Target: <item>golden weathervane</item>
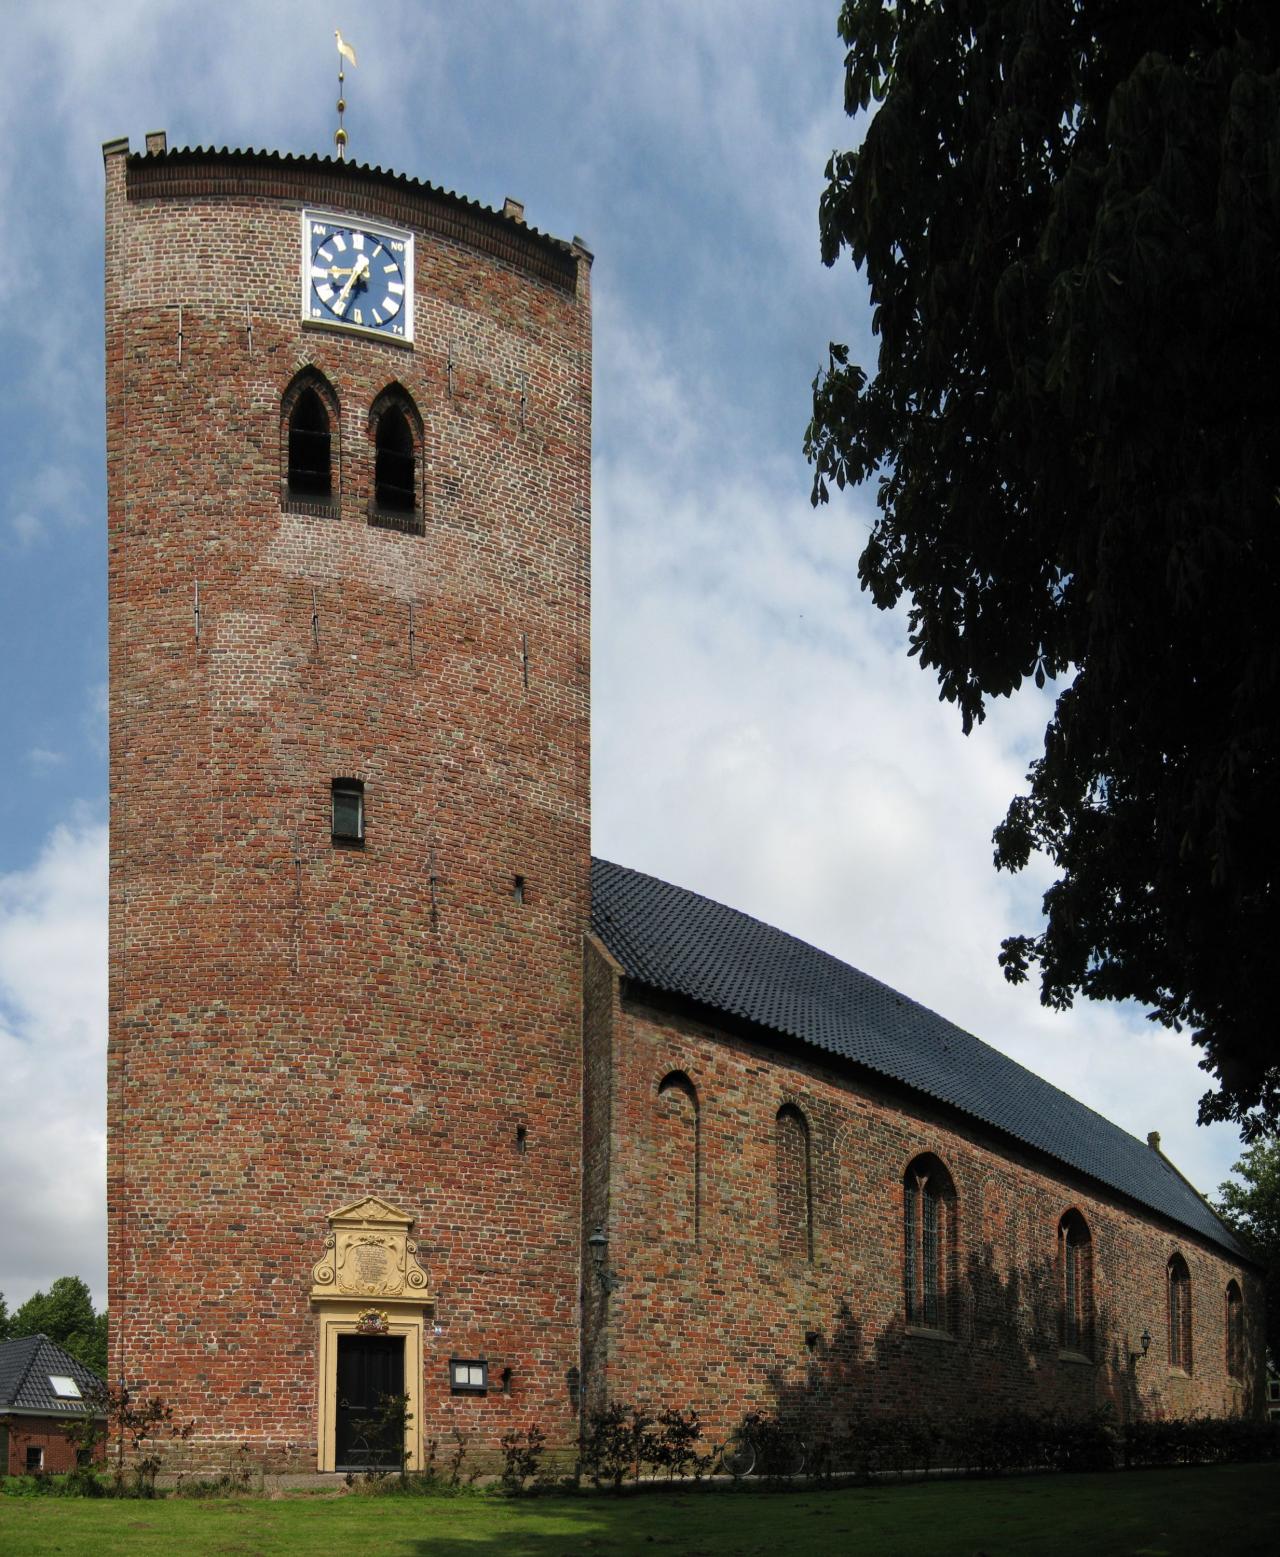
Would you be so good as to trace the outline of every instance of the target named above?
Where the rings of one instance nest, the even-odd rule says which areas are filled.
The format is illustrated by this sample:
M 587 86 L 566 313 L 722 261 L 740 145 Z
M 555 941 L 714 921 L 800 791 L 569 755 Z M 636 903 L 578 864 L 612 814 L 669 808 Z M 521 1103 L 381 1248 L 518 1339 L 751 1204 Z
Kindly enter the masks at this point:
M 335 36 L 339 57 L 338 78 L 339 88 L 337 104 L 338 122 L 335 138 L 338 159 L 344 161 L 348 137 L 343 124 L 343 116 L 346 108 L 344 88 L 345 79 L 344 61 L 349 60 L 354 68 L 358 64 L 354 48 L 344 40 L 339 30 L 335 29 Z

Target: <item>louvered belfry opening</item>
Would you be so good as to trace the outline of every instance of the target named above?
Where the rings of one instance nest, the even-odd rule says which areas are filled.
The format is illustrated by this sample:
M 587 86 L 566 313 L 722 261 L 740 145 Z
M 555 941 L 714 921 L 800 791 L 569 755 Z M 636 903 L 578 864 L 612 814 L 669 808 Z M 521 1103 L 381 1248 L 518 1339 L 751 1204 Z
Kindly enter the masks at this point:
M 393 403 L 384 410 L 377 423 L 375 463 L 375 501 L 378 508 L 391 513 L 412 514 L 416 507 L 415 474 L 415 454 L 412 433 L 404 412 Z
M 328 499 L 332 496 L 331 441 L 329 417 L 321 398 L 314 388 L 307 387 L 300 393 L 290 416 L 288 439 L 288 491 L 291 496 L 307 499 Z

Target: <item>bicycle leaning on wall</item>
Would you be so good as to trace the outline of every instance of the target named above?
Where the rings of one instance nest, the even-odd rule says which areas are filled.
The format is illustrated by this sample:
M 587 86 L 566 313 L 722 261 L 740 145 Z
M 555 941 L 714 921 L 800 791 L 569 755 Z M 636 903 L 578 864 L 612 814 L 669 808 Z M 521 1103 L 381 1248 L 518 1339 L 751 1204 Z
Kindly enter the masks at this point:
M 803 1474 L 807 1459 L 806 1444 L 794 1427 L 777 1419 L 750 1412 L 718 1452 L 718 1469 L 736 1480 L 756 1474 L 768 1477 L 789 1478 Z

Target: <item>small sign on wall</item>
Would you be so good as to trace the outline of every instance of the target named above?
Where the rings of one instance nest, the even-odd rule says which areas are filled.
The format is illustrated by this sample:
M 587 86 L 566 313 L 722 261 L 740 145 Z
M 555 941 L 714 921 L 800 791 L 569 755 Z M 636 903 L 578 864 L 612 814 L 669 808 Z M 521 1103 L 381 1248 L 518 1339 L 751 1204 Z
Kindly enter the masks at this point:
M 486 1393 L 488 1385 L 488 1372 L 487 1361 L 483 1359 L 461 1359 L 455 1358 L 450 1360 L 450 1374 L 451 1388 L 454 1393 Z

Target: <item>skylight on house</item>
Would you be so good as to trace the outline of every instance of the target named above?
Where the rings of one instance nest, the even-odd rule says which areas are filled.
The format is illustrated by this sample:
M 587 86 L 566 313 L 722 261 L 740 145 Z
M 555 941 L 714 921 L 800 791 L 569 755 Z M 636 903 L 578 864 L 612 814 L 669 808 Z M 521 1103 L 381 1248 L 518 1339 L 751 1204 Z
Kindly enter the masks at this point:
M 49 1375 L 49 1381 L 55 1395 L 61 1398 L 82 1399 L 80 1388 L 73 1378 L 63 1375 Z

